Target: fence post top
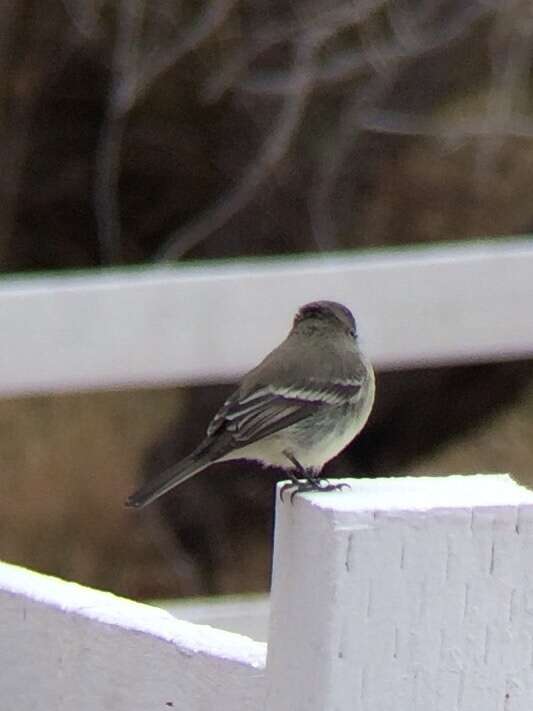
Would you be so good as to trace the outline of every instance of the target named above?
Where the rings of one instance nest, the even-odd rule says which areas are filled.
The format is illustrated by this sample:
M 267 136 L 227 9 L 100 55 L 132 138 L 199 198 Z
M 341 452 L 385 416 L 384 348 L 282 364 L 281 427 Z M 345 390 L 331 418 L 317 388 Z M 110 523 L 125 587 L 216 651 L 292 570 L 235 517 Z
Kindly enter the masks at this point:
M 325 512 L 342 513 L 371 511 L 378 512 L 425 511 L 439 509 L 454 509 L 514 506 L 528 504 L 533 505 L 533 491 L 519 484 L 507 474 L 471 474 L 465 475 L 430 476 L 426 477 L 398 477 L 366 479 L 347 478 L 339 480 L 348 484 L 349 488 L 333 492 L 309 492 L 297 495 L 291 505 L 290 496 L 285 496 L 284 502 L 279 501 L 279 491 L 284 482 L 278 483 L 278 509 L 290 510 L 292 506 L 296 512 L 301 507 L 308 509 L 319 509 Z

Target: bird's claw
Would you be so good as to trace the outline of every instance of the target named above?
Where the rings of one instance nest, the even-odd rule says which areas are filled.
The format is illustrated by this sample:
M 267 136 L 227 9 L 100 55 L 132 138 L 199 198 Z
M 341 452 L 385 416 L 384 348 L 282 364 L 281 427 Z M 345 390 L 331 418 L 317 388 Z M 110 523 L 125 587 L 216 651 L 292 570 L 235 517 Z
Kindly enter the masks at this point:
M 340 491 L 344 488 L 351 489 L 350 485 L 345 482 L 343 482 L 336 484 L 332 484 L 326 479 L 320 479 L 311 479 L 299 480 L 288 482 L 281 487 L 280 492 L 280 498 L 283 503 L 284 499 L 284 494 L 289 489 L 293 489 L 289 497 L 292 504 L 295 494 L 316 491 L 324 492 L 333 491 Z
M 284 484 L 280 489 L 280 499 L 283 503 L 284 501 L 284 497 L 283 499 L 285 492 L 289 489 L 295 489 L 295 491 L 298 491 L 298 486 L 297 482 L 293 481 Z M 293 494 L 291 494 L 291 501 L 292 503 L 292 498 Z

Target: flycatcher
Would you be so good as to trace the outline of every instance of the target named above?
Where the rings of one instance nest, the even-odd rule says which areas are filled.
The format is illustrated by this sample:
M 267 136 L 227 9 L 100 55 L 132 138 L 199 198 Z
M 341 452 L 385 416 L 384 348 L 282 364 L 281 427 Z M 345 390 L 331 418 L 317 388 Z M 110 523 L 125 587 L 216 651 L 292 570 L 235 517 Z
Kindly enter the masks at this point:
M 340 488 L 319 477 L 324 464 L 337 455 L 363 429 L 374 403 L 375 383 L 372 366 L 359 348 L 355 320 L 349 309 L 336 302 L 318 301 L 301 306 L 295 317 L 292 328 L 286 339 L 255 368 L 246 375 L 237 391 L 229 397 L 208 426 L 206 437 L 191 454 L 144 485 L 126 501 L 126 505 L 139 508 L 146 505 L 215 462 L 245 459 L 284 469 L 291 480 L 292 496 L 299 491 L 328 491 Z

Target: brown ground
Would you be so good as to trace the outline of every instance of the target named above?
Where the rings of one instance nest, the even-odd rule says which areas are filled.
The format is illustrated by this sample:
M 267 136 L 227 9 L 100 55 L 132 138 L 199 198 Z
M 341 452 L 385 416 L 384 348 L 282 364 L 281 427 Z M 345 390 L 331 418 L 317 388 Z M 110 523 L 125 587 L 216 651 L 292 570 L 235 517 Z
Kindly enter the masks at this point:
M 172 589 L 176 590 L 176 578 L 167 562 L 176 556 L 176 547 L 157 516 L 140 518 L 123 508 L 123 500 L 133 487 L 145 448 L 179 409 L 180 391 L 152 391 L 66 395 L 55 397 L 37 397 L 0 401 L 0 559 L 21 564 L 46 572 L 125 594 L 150 595 L 167 590 L 171 578 Z M 191 568 L 188 576 L 180 576 L 184 594 L 196 591 L 194 573 Z
M 405 470 L 406 474 L 485 473 L 510 473 L 519 482 L 533 489 L 533 384 L 529 385 L 515 404 L 507 407 L 476 427 L 473 432 L 465 436 L 460 436 L 414 464 Z

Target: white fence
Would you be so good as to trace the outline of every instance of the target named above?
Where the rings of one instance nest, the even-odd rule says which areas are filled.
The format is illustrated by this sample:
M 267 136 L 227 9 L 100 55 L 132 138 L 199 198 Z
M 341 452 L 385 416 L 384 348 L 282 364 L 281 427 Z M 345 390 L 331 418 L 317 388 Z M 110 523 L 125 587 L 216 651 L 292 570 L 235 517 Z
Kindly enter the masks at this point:
M 533 356 L 533 330 L 531 326 L 531 305 L 533 301 L 533 240 L 520 239 L 441 246 L 271 260 L 248 260 L 204 266 L 159 267 L 57 276 L 6 278 L 0 281 L 0 393 L 12 395 L 36 392 L 193 382 L 218 382 L 234 380 L 270 351 L 287 333 L 295 310 L 306 301 L 323 298 L 341 301 L 354 310 L 366 349 L 379 369 L 519 358 Z
M 0 711 L 212 711 L 531 711 L 533 707 L 533 494 L 504 476 L 352 481 L 350 492 L 298 495 L 293 505 L 278 503 L 268 646 L 238 635 L 179 621 L 159 610 L 7 565 L 0 565 Z M 78 389 L 235 379 L 274 346 L 287 330 L 296 307 L 309 300 L 326 297 L 347 303 L 357 313 L 368 352 L 379 368 L 527 357 L 533 355 L 533 244 L 530 239 L 359 255 L 198 267 L 168 268 L 88 275 L 4 279 L 0 284 L 0 393 L 8 395 Z
M 268 646 L 242 636 L 179 621 L 163 611 L 6 565 L 0 566 L 0 694 L 2 711 L 214 711 L 530 711 L 533 707 L 533 494 L 502 475 L 463 477 L 350 480 L 351 491 L 299 495 L 293 503 L 278 503 Z

